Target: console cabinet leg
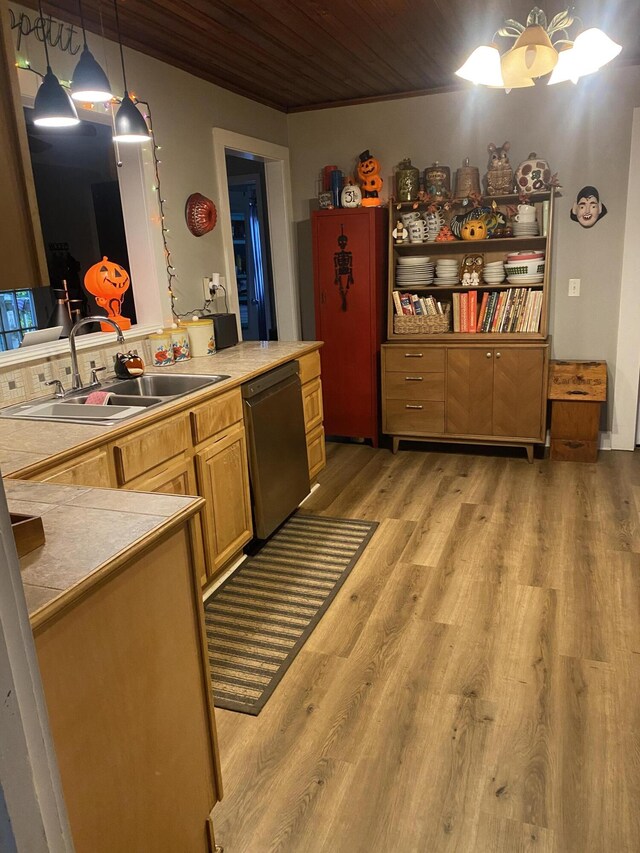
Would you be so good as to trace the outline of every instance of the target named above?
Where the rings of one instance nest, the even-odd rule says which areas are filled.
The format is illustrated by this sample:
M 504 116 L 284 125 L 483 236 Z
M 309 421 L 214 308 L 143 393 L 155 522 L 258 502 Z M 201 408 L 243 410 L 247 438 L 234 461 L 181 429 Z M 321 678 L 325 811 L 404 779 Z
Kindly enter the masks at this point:
M 528 445 L 526 446 L 527 458 L 528 461 L 531 465 L 534 461 L 534 445 Z
M 397 454 L 399 448 L 400 438 L 395 436 L 393 436 L 392 441 L 392 450 L 393 454 Z

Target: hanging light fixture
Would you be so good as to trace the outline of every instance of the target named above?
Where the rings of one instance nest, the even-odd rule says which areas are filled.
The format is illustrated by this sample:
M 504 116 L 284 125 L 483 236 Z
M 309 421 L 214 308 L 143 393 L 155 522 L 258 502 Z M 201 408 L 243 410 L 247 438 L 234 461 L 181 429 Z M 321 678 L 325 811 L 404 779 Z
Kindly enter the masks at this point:
M 70 127 L 78 124 L 79 120 L 75 106 L 68 94 L 61 85 L 58 79 L 53 73 L 50 65 L 47 42 L 47 36 L 42 9 L 41 0 L 39 0 L 39 13 L 43 31 L 43 38 L 46 60 L 46 73 L 37 91 L 34 103 L 34 125 L 49 127 Z
M 83 102 L 102 103 L 112 100 L 111 88 L 106 74 L 94 57 L 88 47 L 81 0 L 78 0 L 80 18 L 83 36 L 84 46 L 80 59 L 74 71 L 71 87 L 71 95 L 74 100 Z
M 567 10 L 558 14 L 548 23 L 545 11 L 535 6 L 528 15 L 526 26 L 509 18 L 495 36 L 514 39 L 514 46 L 500 56 L 496 45 L 490 47 L 496 51 L 489 58 L 488 47 L 477 48 L 456 74 L 475 83 L 491 86 L 502 86 L 507 90 L 533 86 L 535 79 L 551 74 L 548 84 L 553 84 L 570 80 L 576 82 L 581 77 L 597 71 L 619 54 L 622 48 L 598 28 L 591 28 L 581 31 L 572 42 L 568 36 L 569 29 L 576 22 L 573 13 Z M 500 60 L 501 83 L 489 82 L 495 80 L 496 54 Z M 563 34 L 565 38 L 551 39 L 558 34 Z
M 121 143 L 142 143 L 150 139 L 150 133 L 144 118 L 135 105 L 128 91 L 122 41 L 119 22 L 117 0 L 114 0 L 116 26 L 120 51 L 124 90 L 124 94 L 119 108 L 115 117 L 115 130 L 114 141 Z
M 454 73 L 460 77 L 474 83 L 498 87 L 502 87 L 503 83 L 500 62 L 500 54 L 496 44 L 483 45 L 475 49 L 460 69 Z

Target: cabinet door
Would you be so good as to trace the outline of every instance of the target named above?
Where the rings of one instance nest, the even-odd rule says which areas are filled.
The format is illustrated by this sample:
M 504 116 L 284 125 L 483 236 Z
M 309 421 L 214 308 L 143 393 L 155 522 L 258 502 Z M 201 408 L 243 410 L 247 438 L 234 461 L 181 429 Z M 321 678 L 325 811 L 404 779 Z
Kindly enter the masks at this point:
M 199 485 L 199 494 L 207 500 L 204 516 L 204 529 L 205 545 L 213 571 L 222 568 L 252 537 L 252 524 L 246 444 L 244 429 L 241 424 L 221 434 L 208 445 L 201 449 L 196 456 L 197 473 Z
M 496 347 L 494 353 L 493 434 L 497 436 L 521 437 L 541 440 L 543 436 L 543 405 L 547 405 L 543 398 L 545 349 L 541 348 Z
M 142 477 L 128 484 L 125 488 L 129 490 L 188 496 L 198 496 L 198 490 L 193 459 L 184 459 L 154 475 Z M 196 515 L 191 526 L 194 552 L 194 561 L 201 585 L 206 583 L 209 572 L 204 550 L 201 517 Z
M 321 352 L 325 429 L 328 434 L 371 437 L 375 431 L 376 403 L 374 388 L 377 375 L 376 352 L 375 301 L 379 286 L 376 280 L 373 219 L 365 208 L 360 211 L 336 211 L 314 217 L 314 258 L 316 301 L 316 337 L 325 342 Z
M 446 432 L 453 435 L 462 435 L 479 436 L 492 434 L 493 382 L 494 355 L 492 350 L 481 347 L 452 347 L 447 350 Z

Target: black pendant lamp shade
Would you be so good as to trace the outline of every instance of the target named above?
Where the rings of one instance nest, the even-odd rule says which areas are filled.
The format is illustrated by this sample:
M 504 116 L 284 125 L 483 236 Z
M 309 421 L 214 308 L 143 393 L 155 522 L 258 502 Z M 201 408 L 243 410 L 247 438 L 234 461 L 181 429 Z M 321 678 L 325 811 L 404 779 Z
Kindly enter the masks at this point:
M 81 0 L 78 3 L 84 44 L 83 51 L 74 72 L 71 87 L 71 95 L 74 100 L 93 103 L 104 103 L 112 99 L 111 87 L 106 74 L 94 57 L 88 47 L 87 43 L 82 4 Z
M 113 139 L 119 143 L 142 143 L 149 140 L 151 135 L 145 120 L 133 102 L 129 95 L 127 84 L 122 39 L 120 30 L 117 0 L 114 0 L 115 19 L 120 52 L 124 89 L 124 95 L 115 117 L 115 133 Z
M 150 137 L 149 130 L 144 118 L 135 105 L 126 91 L 115 117 L 115 131 L 114 140 L 121 143 L 138 143 L 147 141 Z
M 36 94 L 34 105 L 34 124 L 39 126 L 52 127 L 67 127 L 77 125 L 79 120 L 75 106 L 69 96 L 53 73 L 50 66 L 47 66 L 46 74 Z
M 47 34 L 45 28 L 41 2 L 39 2 L 39 10 L 43 33 L 43 38 L 47 67 L 46 73 L 36 94 L 34 105 L 34 125 L 49 127 L 67 127 L 77 125 L 79 120 L 75 106 L 67 93 L 61 85 L 57 77 L 53 73 L 50 66 L 47 41 Z
M 106 74 L 92 54 L 85 43 L 80 59 L 75 69 L 71 86 L 71 95 L 74 100 L 93 103 L 104 103 L 110 101 L 112 97 L 111 88 Z

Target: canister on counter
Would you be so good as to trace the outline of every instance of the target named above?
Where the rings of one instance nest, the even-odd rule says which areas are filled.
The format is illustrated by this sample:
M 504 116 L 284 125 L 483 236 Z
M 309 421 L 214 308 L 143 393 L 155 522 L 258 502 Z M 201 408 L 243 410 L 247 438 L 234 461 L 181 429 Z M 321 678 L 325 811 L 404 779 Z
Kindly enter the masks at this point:
M 189 335 L 185 325 L 182 324 L 172 329 L 172 344 L 174 360 L 176 363 L 190 359 L 190 346 Z
M 151 358 L 151 363 L 156 367 L 172 365 L 174 361 L 172 334 L 173 329 L 159 329 L 154 333 L 150 334 L 148 339 L 150 344 Z
M 186 322 L 185 325 L 187 327 L 191 350 L 191 356 L 193 358 L 211 355 L 215 353 L 215 342 L 213 321 L 210 319 L 203 319 L 195 317 L 190 321 Z

